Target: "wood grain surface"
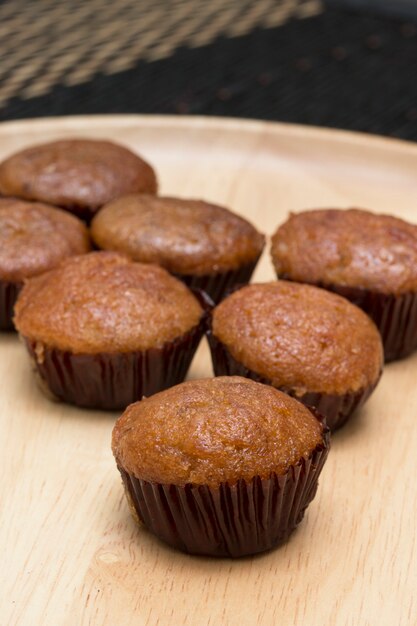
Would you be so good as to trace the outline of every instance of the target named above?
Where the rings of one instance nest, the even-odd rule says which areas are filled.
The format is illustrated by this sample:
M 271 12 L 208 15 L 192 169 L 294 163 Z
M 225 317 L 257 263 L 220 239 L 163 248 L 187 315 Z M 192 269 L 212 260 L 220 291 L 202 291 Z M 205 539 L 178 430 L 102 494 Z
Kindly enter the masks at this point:
M 333 447 L 321 478 L 318 493 L 301 525 L 286 545 L 263 556 L 234 561 L 191 557 L 167 548 L 144 530 L 136 527 L 130 515 L 109 446 L 115 415 L 78 409 L 48 401 L 37 389 L 22 345 L 13 333 L 0 336 L 1 548 L 0 625 L 105 625 L 223 625 L 392 626 L 417 624 L 417 558 L 416 535 L 417 505 L 417 355 L 387 366 L 379 387 L 363 411 L 333 437 Z M 417 147 L 405 143 L 345 133 L 268 123 L 194 118 L 112 116 L 17 122 L 0 125 L 0 158 L 28 144 L 69 136 L 113 138 L 144 154 L 158 169 L 162 192 L 223 203 L 254 221 L 263 232 L 270 234 L 292 209 L 358 206 L 399 215 L 417 223 Z M 192 368 L 191 377 L 211 376 L 207 348 L 202 344 Z M 257 281 L 274 278 L 267 250 L 256 272 Z

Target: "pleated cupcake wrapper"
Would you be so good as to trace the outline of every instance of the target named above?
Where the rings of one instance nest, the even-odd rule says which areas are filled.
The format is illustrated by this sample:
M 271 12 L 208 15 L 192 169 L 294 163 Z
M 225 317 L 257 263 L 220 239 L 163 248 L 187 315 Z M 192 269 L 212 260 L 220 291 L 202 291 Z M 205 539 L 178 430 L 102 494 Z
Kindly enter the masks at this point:
M 81 205 L 74 203 L 72 204 L 66 204 L 65 206 L 55 205 L 63 210 L 68 212 L 84 222 L 88 226 L 90 226 L 92 220 L 102 207 L 102 205 L 94 205 L 89 206 Z
M 231 270 L 221 273 L 198 276 L 193 275 L 175 274 L 176 277 L 184 282 L 190 289 L 200 289 L 207 293 L 216 304 L 222 300 L 228 292 L 232 290 L 235 285 L 244 285 L 249 282 L 258 262 L 260 255 L 254 261 L 235 270 Z
M 22 283 L 6 281 L 7 280 L 0 280 L 0 330 L 15 330 L 13 322 L 14 306 L 18 295 L 22 287 Z
M 354 392 L 348 392 L 341 395 L 316 392 L 308 392 L 299 396 L 294 389 L 283 386 L 277 388 L 298 400 L 308 407 L 313 407 L 326 418 L 327 425 L 333 431 L 344 425 L 351 415 L 366 402 L 378 383 L 382 372 L 374 384 Z M 224 344 L 215 337 L 209 327 L 207 333 L 212 359 L 215 376 L 231 375 L 238 375 L 266 384 L 274 386 L 269 379 L 258 374 L 249 369 L 235 359 Z
M 81 407 L 111 410 L 123 409 L 129 404 L 179 383 L 184 380 L 205 328 L 205 318 L 189 332 L 159 348 L 153 348 L 143 351 L 134 351 L 126 353 L 77 354 L 41 346 L 32 340 L 24 339 L 41 382 L 41 387 L 56 398 Z
M 84 222 L 89 226 L 93 218 L 97 213 L 101 207 L 90 207 L 82 206 L 75 204 L 72 205 L 62 206 L 60 208 L 70 213 L 78 218 Z
M 282 475 L 273 474 L 268 478 L 254 477 L 251 481 L 239 480 L 236 484 L 222 483 L 217 487 L 188 484 L 181 486 L 161 484 L 141 480 L 120 469 L 128 500 L 135 518 L 140 520 L 146 528 L 160 539 L 175 548 L 191 554 L 221 557 L 240 557 L 269 550 L 285 541 L 303 518 L 305 510 L 316 494 L 319 476 L 327 457 L 329 446 L 329 432 L 326 427 L 324 434 L 324 444 L 317 446 L 308 459 L 303 459 Z
M 407 293 L 396 295 L 382 294 L 364 289 L 354 288 L 332 285 L 321 285 L 325 288 L 346 298 L 366 312 L 375 323 L 381 335 L 384 348 L 384 354 L 386 362 L 404 358 L 417 349 L 417 293 Z
M 321 283 L 315 283 L 314 285 L 328 290 L 344 297 L 360 308 L 369 315 L 376 325 L 381 335 L 384 348 L 385 361 L 387 362 L 404 358 L 417 349 L 417 292 L 410 292 L 396 295 L 379 293 L 363 288 Z M 293 280 L 286 275 L 281 275 L 280 278 L 287 280 Z

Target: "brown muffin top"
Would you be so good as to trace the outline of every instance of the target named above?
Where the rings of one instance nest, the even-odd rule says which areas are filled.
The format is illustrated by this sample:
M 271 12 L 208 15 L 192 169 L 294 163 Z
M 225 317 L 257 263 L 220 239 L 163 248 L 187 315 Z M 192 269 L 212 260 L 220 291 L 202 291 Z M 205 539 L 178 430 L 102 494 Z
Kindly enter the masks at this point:
M 200 275 L 217 273 L 240 267 L 257 259 L 263 248 L 264 238 L 249 222 L 226 209 L 203 201 L 144 195 L 131 195 L 116 200 L 102 208 L 92 223 L 92 236 L 95 242 L 100 248 L 121 251 L 138 261 L 159 264 L 174 273 Z
M 307 285 L 281 281 L 247 286 L 232 294 L 214 309 L 212 321 L 213 334 L 224 344 L 235 359 L 254 372 L 271 381 L 274 386 L 292 389 L 300 396 L 308 391 L 335 394 L 342 394 L 356 391 L 376 382 L 383 366 L 383 352 L 380 336 L 374 324 L 366 314 L 345 299 L 325 290 Z
M 308 458 L 318 444 L 323 443 L 322 426 L 309 410 L 297 401 L 271 387 L 238 377 L 218 377 L 211 379 L 185 382 L 129 406 L 116 423 L 113 432 L 112 447 L 118 466 L 137 478 L 160 483 L 182 485 L 189 483 L 216 486 L 225 481 L 234 483 L 240 479 L 251 480 L 254 476 L 269 477 L 271 473 L 282 474 L 303 458 Z
M 87 253 L 90 249 L 90 243 L 87 228 L 80 220 L 64 211 L 44 204 L 26 202 L 12 198 L 0 198 L 0 279 L 13 282 L 21 282 L 26 278 L 39 274 L 55 266 L 63 259 L 69 256 Z
M 156 178 L 153 169 L 141 158 L 126 148 L 108 141 L 103 141 L 80 139 L 70 139 L 37 145 L 21 151 L 11 156 L 0 164 L 0 194 L 14 196 L 30 200 L 39 200 L 69 209 L 86 208 L 93 212 L 107 202 L 123 194 L 134 192 L 155 193 L 157 188 Z
M 397 294 L 417 290 L 417 226 L 392 216 L 376 214 L 357 209 L 341 210 L 329 209 L 307 211 L 290 215 L 289 219 L 278 229 L 272 238 L 271 254 L 277 274 L 302 282 L 342 285 L 353 287 L 359 287 L 385 293 Z
M 198 302 L 185 285 L 158 266 L 135 263 L 120 254 L 108 252 L 93 252 L 89 254 L 68 259 L 57 268 L 27 281 L 21 292 L 15 307 L 15 325 L 20 334 L 29 339 L 40 342 L 46 346 L 76 353 L 127 352 L 161 346 L 181 336 L 198 324 L 203 312 Z

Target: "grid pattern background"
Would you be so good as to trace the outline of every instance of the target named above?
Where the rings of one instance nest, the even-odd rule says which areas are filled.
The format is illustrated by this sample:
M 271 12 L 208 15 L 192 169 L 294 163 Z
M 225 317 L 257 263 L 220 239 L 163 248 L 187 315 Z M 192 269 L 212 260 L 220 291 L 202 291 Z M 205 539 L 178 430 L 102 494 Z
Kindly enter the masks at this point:
M 170 0 L 0 0 L 0 119 L 70 114 L 134 112 L 224 115 L 288 121 L 346 128 L 417 139 L 417 24 L 330 8 L 320 0 Z
M 320 12 L 322 6 L 319 0 L 284 0 L 280 2 L 273 0 L 213 0 L 206 2 L 191 0 L 175 0 L 171 2 L 150 0 L 87 0 L 42 2 L 38 0 L 14 0 L 0 5 L 0 48 L 3 57 L 0 68 L 0 106 L 18 92 L 25 100 L 46 94 L 57 84 L 70 87 L 88 82 L 97 74 L 113 75 L 134 68 L 139 59 L 150 62 L 169 57 L 182 45 L 192 48 L 202 47 L 221 36 L 230 38 L 243 36 L 255 28 L 275 28 L 290 19 L 310 17 Z

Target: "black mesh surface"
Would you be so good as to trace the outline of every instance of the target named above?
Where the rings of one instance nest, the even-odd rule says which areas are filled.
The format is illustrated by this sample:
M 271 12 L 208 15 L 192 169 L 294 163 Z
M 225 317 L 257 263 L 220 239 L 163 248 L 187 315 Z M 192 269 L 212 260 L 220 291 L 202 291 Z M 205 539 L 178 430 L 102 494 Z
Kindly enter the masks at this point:
M 125 13 L 116 14 L 121 26 L 105 33 L 112 20 L 102 22 L 102 39 L 91 36 L 91 50 L 87 26 L 85 39 L 71 43 L 71 28 L 63 27 L 63 33 L 45 35 L 43 48 L 31 57 L 21 59 L 13 67 L 12 58 L 21 48 L 10 49 L 10 43 L 21 35 L 14 11 L 8 21 L 15 25 L 15 33 L 3 28 L 0 71 L 0 115 L 3 120 L 28 117 L 90 113 L 121 113 L 125 112 L 199 114 L 268 119 L 358 130 L 417 140 L 417 28 L 415 23 L 326 8 L 318 2 L 291 2 L 291 10 L 275 16 L 271 23 L 268 2 L 251 20 L 248 12 L 253 3 L 218 2 L 207 23 L 201 24 L 196 13 L 203 4 L 190 2 L 191 10 L 185 13 L 187 3 L 177 2 L 173 9 L 184 13 L 170 14 L 169 28 L 155 17 L 153 23 L 148 3 L 134 3 L 148 25 L 139 19 L 136 30 L 129 3 L 125 3 Z M 31 11 L 41 3 L 2 2 L 0 12 L 12 4 L 28 14 L 27 27 Z M 37 31 L 23 39 L 27 50 L 42 34 L 42 23 L 37 20 Z M 14 92 L 12 76 L 26 75 L 27 81 L 17 80 Z M 68 48 L 58 46 L 63 37 L 68 37 Z M 110 45 L 107 57 L 103 48 Z M 30 72 L 31 63 L 36 65 L 34 72 Z M 40 14 L 48 22 L 48 13 Z M 194 20 L 187 30 L 187 20 Z M 102 64 L 95 57 L 101 53 Z M 64 69 L 60 74 L 58 59 Z

